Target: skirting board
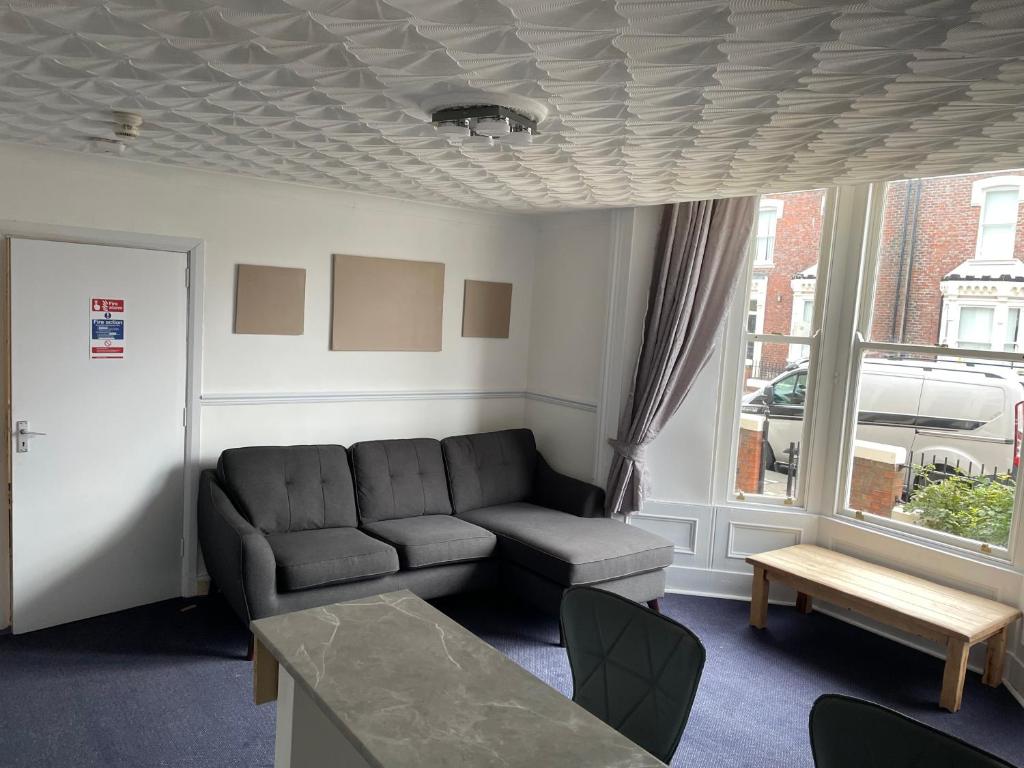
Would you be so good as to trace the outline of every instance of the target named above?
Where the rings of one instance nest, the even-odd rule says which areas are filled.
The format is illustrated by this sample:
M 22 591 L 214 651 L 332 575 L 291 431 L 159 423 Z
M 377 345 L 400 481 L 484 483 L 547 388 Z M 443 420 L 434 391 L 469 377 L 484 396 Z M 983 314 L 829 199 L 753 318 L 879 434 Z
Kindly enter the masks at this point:
M 666 591 L 670 593 L 727 599 L 750 602 L 750 574 L 670 566 Z M 848 610 L 827 604 L 816 602 L 813 609 L 839 620 L 938 658 L 945 658 L 940 649 L 908 634 L 899 633 L 863 618 Z M 1004 685 L 1013 697 L 1024 707 L 1024 661 L 1014 651 L 1007 651 Z M 970 670 L 980 673 L 982 669 L 984 646 L 980 644 L 975 648 L 968 666 Z M 795 602 L 794 594 L 790 589 L 782 596 L 776 595 L 769 604 L 793 606 Z

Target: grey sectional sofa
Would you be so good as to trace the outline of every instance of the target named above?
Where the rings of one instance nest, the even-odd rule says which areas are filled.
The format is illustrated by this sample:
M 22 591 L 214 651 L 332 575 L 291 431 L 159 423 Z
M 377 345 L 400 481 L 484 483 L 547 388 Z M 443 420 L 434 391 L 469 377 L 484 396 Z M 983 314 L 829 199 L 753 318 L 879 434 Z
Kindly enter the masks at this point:
M 336 445 L 240 448 L 223 451 L 217 470 L 204 471 L 200 480 L 198 515 L 200 544 L 210 577 L 243 621 L 404 588 L 426 599 L 469 590 L 505 589 L 556 615 L 564 589 L 577 584 L 591 584 L 642 602 L 655 601 L 664 594 L 665 568 L 672 562 L 673 544 L 659 536 L 605 517 L 602 489 L 555 472 L 537 451 L 532 432 L 522 429 L 445 438 L 361 442 L 348 449 Z

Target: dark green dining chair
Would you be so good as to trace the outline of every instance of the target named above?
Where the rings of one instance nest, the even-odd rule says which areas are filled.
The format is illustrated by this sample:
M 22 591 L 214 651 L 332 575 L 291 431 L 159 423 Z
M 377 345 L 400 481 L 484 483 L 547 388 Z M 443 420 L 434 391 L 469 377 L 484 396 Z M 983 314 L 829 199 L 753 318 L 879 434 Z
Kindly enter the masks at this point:
M 696 635 L 676 621 L 618 595 L 590 587 L 572 587 L 563 595 L 560 614 L 573 680 L 573 700 L 603 721 L 664 762 L 670 763 L 688 719 L 705 662 L 705 649 Z
M 827 694 L 818 698 L 811 710 L 809 723 L 812 752 L 816 768 L 1015 768 L 1011 763 L 932 727 L 886 707 L 856 698 L 835 694 Z

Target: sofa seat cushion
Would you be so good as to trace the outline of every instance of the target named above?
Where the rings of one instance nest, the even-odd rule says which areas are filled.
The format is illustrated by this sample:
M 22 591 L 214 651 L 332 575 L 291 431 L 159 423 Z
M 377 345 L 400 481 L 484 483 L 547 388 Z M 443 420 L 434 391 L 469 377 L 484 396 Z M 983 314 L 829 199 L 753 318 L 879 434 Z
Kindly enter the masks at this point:
M 363 580 L 397 572 L 399 568 L 398 554 L 393 547 L 354 528 L 344 527 L 270 534 L 266 536 L 275 557 L 278 589 L 283 592 L 300 590 L 346 582 Z
M 498 534 L 501 556 L 565 586 L 596 583 L 663 568 L 673 563 L 673 546 L 670 541 L 639 528 L 606 518 L 585 518 L 525 503 L 485 507 L 460 514 L 460 518 Z
M 441 564 L 488 558 L 494 553 L 497 543 L 496 534 L 468 522 L 446 515 L 426 515 L 417 517 L 382 521 L 364 525 L 362 530 L 387 542 L 397 548 L 400 566 L 410 569 Z

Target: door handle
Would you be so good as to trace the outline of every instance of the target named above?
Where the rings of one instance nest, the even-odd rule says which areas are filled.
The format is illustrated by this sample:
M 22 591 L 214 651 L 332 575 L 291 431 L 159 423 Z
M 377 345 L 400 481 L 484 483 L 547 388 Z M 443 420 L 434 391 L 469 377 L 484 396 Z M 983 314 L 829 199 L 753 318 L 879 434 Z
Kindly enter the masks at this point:
M 29 440 L 34 437 L 45 436 L 46 432 L 38 432 L 29 430 L 29 421 L 19 421 L 15 424 L 17 440 L 16 451 L 20 453 L 29 452 Z

